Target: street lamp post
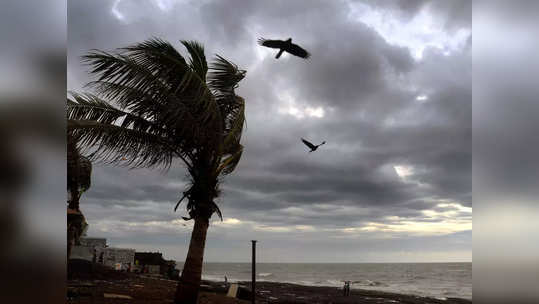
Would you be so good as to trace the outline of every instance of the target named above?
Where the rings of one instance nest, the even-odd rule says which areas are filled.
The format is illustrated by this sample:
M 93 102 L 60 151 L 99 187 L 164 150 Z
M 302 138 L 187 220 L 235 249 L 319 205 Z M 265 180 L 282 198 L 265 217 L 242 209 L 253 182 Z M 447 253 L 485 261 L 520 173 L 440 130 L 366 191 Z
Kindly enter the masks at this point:
M 256 240 L 252 240 L 251 243 L 252 241 L 252 304 L 255 304 L 255 298 L 256 292 L 255 294 L 256 278 Z

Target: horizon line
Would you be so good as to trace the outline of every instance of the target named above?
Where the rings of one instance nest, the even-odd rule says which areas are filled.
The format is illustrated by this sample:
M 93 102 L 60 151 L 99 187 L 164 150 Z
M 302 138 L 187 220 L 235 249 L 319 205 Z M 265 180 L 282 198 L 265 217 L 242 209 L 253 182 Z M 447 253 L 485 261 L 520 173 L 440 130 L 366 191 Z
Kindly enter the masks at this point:
M 438 264 L 461 263 L 472 263 L 472 261 L 446 261 L 442 262 L 438 261 L 434 262 L 308 262 L 258 262 L 257 260 L 256 264 Z M 251 261 L 219 261 L 221 262 L 213 261 L 204 261 L 203 264 L 210 263 L 236 263 L 251 264 Z M 182 263 L 185 261 L 175 260 L 177 262 Z

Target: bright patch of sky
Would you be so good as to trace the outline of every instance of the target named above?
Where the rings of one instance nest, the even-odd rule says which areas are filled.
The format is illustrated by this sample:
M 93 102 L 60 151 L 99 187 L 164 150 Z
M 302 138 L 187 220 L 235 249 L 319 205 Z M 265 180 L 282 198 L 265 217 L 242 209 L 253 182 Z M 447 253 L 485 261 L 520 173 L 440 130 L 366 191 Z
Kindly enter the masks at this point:
M 409 220 L 395 221 L 391 223 L 386 223 L 370 222 L 363 226 L 359 227 L 351 227 L 339 229 L 339 232 L 343 233 L 342 237 L 354 237 L 365 236 L 366 233 L 370 233 L 374 236 L 383 238 L 388 237 L 394 237 L 399 234 L 406 234 L 419 236 L 436 235 L 442 235 L 471 230 L 472 228 L 472 224 L 471 220 L 464 220 L 456 218 L 445 218 L 445 217 L 436 222 L 417 220 Z
M 222 221 L 218 220 L 212 222 L 213 225 L 222 226 L 226 226 L 241 225 L 243 222 L 241 220 L 234 218 L 227 218 Z
M 425 48 L 433 47 L 442 51 L 444 55 L 449 56 L 452 52 L 460 50 L 466 45 L 468 37 L 471 33 L 471 29 L 459 29 L 453 33 L 449 33 L 444 30 L 443 22 L 435 18 L 427 8 L 423 8 L 414 18 L 406 22 L 395 17 L 389 12 L 380 11 L 362 3 L 354 3 L 350 5 L 349 18 L 359 21 L 374 29 L 378 33 L 390 44 L 408 48 L 413 58 L 417 60 L 422 60 Z
M 154 0 L 154 1 L 160 9 L 164 11 L 168 10 L 178 1 L 172 0 Z
M 421 101 L 426 101 L 428 98 L 428 96 L 424 95 L 420 95 L 416 97 L 416 100 Z
M 394 166 L 395 171 L 400 178 L 404 179 L 409 176 L 412 175 L 413 175 L 414 172 L 413 167 L 409 166 L 399 165 L 395 165 L 397 166 Z
M 111 11 L 116 18 L 123 21 L 125 20 L 125 16 L 119 11 L 118 6 L 121 1 L 122 0 L 116 0 L 114 3 L 113 7 L 112 7 Z
M 137 3 L 132 3 L 128 0 L 115 0 L 113 5 L 111 11 L 115 18 L 124 22 L 128 23 L 133 21 L 133 18 L 137 19 L 144 16 L 138 13 L 133 15 L 133 6 Z M 161 11 L 166 12 L 170 11 L 174 6 L 182 3 L 184 1 L 178 0 L 151 0 L 152 4 L 156 7 L 160 9 Z M 123 8 L 120 6 L 123 5 Z
M 472 208 L 463 206 L 457 203 L 440 203 L 436 206 L 442 208 L 451 208 L 456 209 L 461 212 L 470 213 L 472 213 Z
M 279 98 L 283 105 L 282 105 L 277 108 L 279 113 L 293 116 L 299 119 L 302 119 L 306 117 L 322 118 L 325 116 L 325 112 L 324 108 L 320 106 L 316 107 L 306 106 L 301 106 L 297 105 L 292 96 L 288 93 L 284 93 L 279 96 Z

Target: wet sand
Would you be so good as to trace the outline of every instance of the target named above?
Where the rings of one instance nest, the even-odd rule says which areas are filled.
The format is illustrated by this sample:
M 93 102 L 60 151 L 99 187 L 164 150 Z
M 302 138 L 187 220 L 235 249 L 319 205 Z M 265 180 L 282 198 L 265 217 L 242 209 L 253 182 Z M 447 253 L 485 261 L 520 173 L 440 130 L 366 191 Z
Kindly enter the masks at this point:
M 349 296 L 344 296 L 342 288 L 328 287 L 316 287 L 282 283 L 262 282 L 257 282 L 257 298 L 260 298 L 260 303 L 331 303 L 335 304 L 342 303 L 360 303 L 364 304 L 379 303 L 398 303 L 421 304 L 431 303 L 436 304 L 440 303 L 451 304 L 471 303 L 471 301 L 463 299 L 455 299 L 451 298 L 444 300 L 408 295 L 369 290 L 352 289 Z
M 178 281 L 151 278 L 131 273 L 120 273 L 100 267 L 90 269 L 86 266 L 70 270 L 68 274 L 68 295 L 72 298 L 66 303 L 128 303 L 169 304 L 173 303 L 173 297 Z M 257 282 L 256 303 L 268 303 L 283 304 L 287 303 L 322 304 L 341 304 L 358 303 L 365 304 L 384 303 L 431 304 L 455 304 L 472 303 L 470 300 L 451 298 L 445 300 L 369 290 L 362 290 L 352 289 L 349 296 L 344 296 L 342 289 L 333 287 L 314 287 L 283 283 L 265 282 Z M 202 281 L 199 304 L 247 304 L 249 301 L 226 297 L 227 287 L 221 282 Z M 250 289 L 250 282 L 240 282 L 240 285 Z

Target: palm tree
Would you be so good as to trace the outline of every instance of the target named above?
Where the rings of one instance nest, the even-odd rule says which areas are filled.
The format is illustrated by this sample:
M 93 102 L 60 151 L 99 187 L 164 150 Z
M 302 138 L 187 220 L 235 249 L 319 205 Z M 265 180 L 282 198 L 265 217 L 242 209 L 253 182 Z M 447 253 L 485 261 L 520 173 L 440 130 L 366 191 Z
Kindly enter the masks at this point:
M 84 217 L 80 211 L 79 204 L 80 197 L 82 193 L 90 188 L 91 184 L 91 177 L 92 165 L 89 159 L 81 155 L 75 138 L 68 133 L 67 140 L 67 180 L 68 202 L 67 227 L 67 258 L 69 259 L 72 247 L 79 242 L 80 237 L 84 229 L 85 223 Z
M 189 54 L 187 60 L 168 42 L 155 38 L 118 50 L 115 54 L 94 50 L 83 58 L 91 68 L 89 72 L 98 78 L 88 84 L 97 91 L 96 95 L 72 93 L 72 99 L 68 99 L 68 128 L 92 154 L 90 158 L 111 164 L 123 165 L 133 168 L 147 167 L 168 169 L 175 159 L 179 159 L 186 167 L 191 181 L 175 208 L 186 198 L 188 215 L 184 220 L 195 220 L 187 256 L 175 297 L 175 303 L 196 303 L 200 284 L 205 240 L 210 218 L 215 212 L 222 219 L 221 213 L 214 200 L 219 194 L 219 182 L 222 176 L 232 173 L 242 156 L 243 147 L 240 143 L 244 122 L 244 99 L 235 94 L 235 89 L 247 73 L 217 54 L 209 69 L 203 46 L 195 41 L 181 41 Z

